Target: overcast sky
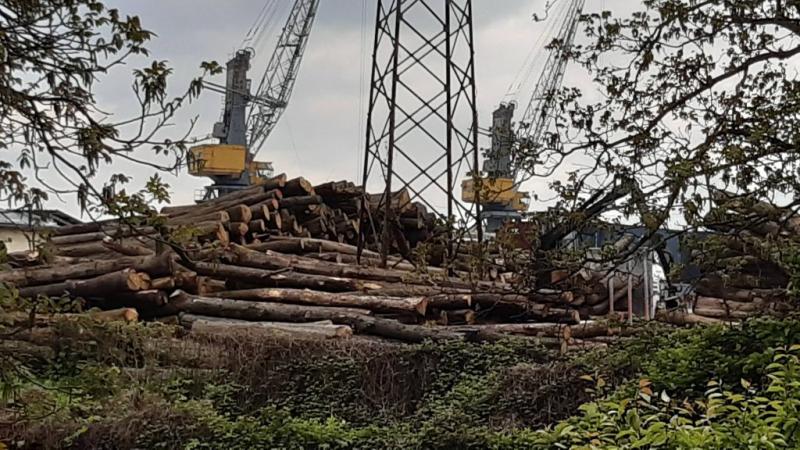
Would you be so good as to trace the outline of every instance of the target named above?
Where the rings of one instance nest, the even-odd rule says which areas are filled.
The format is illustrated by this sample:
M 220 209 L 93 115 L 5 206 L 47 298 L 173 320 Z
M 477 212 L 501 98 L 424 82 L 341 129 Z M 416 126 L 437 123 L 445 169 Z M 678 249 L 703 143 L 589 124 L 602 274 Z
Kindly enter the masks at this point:
M 322 0 L 289 107 L 261 152 L 259 159 L 273 162 L 277 172 L 285 172 L 291 176 L 302 175 L 316 183 L 334 179 L 360 180 L 358 169 L 363 139 L 361 131 L 366 115 L 360 105 L 368 94 L 369 47 L 372 39 L 375 0 Z M 175 94 L 198 74 L 199 63 L 204 60 L 216 60 L 223 64 L 238 47 L 266 0 L 110 0 L 109 4 L 128 14 L 140 16 L 144 26 L 159 35 L 150 45 L 152 59 L 168 60 L 175 72 L 171 82 Z M 546 0 L 473 0 L 478 101 L 480 126 L 488 128 L 492 111 L 500 101 L 514 99 L 505 95 L 542 33 L 543 24 L 532 22 L 532 14 L 543 11 Z M 99 104 L 120 119 L 130 113 L 130 71 L 146 61 L 139 60 L 113 72 L 97 87 Z M 204 92 L 201 98 L 186 109 L 175 122 L 176 135 L 185 128 L 191 117 L 198 116 L 195 135 L 210 133 L 213 123 L 219 119 L 222 98 L 218 93 Z M 172 186 L 173 203 L 189 203 L 209 180 L 184 175 L 165 177 Z M 133 186 L 141 186 L 151 171 L 119 163 L 103 174 L 124 172 L 134 178 Z M 621 12 L 632 7 L 630 0 L 588 0 L 586 10 L 610 9 Z M 265 68 L 271 47 L 257 53 L 251 77 L 257 78 Z M 78 209 L 71 198 L 51 200 L 51 206 L 77 215 Z M 588 80 L 576 70 L 568 71 L 565 82 L 569 84 L 585 84 Z M 291 0 L 280 0 L 286 12 Z M 526 93 L 522 91 L 518 99 L 524 102 Z M 367 70 L 362 71 L 361 61 L 366 63 Z M 274 38 L 270 38 L 270 47 L 274 45 Z

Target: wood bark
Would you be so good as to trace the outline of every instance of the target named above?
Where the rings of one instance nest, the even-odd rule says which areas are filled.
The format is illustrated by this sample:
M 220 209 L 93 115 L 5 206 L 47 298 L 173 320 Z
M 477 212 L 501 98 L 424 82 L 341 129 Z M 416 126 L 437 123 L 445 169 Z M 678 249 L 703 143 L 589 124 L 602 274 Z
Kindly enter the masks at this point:
M 726 322 L 718 319 L 700 316 L 695 314 L 691 314 L 683 311 L 658 311 L 656 314 L 656 319 L 668 323 L 679 325 L 716 324 L 724 323 Z
M 195 333 L 208 333 L 215 334 L 220 333 L 243 332 L 279 337 L 287 337 L 303 339 L 339 339 L 348 338 L 353 335 L 352 328 L 346 325 L 336 325 L 329 321 L 306 323 L 264 322 L 254 322 L 241 320 L 182 314 L 179 319 L 181 325 L 191 329 Z
M 125 257 L 112 260 L 95 261 L 81 264 L 48 266 L 29 268 L 0 272 L 0 282 L 12 284 L 19 288 L 23 287 L 52 284 L 72 279 L 73 280 L 94 277 L 128 268 L 146 273 L 152 277 L 170 275 L 174 270 L 173 254 L 165 253 L 157 256 L 137 257 Z
M 72 296 L 93 297 L 100 297 L 112 294 L 146 290 L 150 288 L 150 278 L 147 274 L 137 272 L 131 269 L 122 269 L 124 270 L 101 275 L 90 279 L 80 280 L 71 280 L 66 282 L 66 289 Z
M 213 297 L 229 298 L 240 300 L 258 301 L 323 306 L 358 308 L 367 309 L 374 312 L 398 313 L 412 312 L 425 317 L 428 303 L 426 297 L 386 297 L 329 293 L 309 290 L 270 288 L 272 289 L 257 289 L 221 292 L 213 295 Z
M 240 204 L 230 208 L 226 210 L 230 218 L 231 222 L 235 222 L 248 223 L 252 220 L 252 213 L 250 207 L 244 204 Z
M 302 196 L 314 195 L 314 188 L 312 184 L 302 177 L 298 177 L 287 181 L 285 185 L 282 189 L 285 197 Z
M 531 302 L 526 296 L 514 294 L 477 293 L 472 295 L 472 301 L 481 307 L 481 311 L 493 317 L 500 317 L 504 318 L 513 317 L 520 319 L 527 318 L 548 321 L 568 323 L 580 323 L 580 315 L 578 311 L 570 309 L 555 307 L 546 304 L 542 304 Z
M 256 321 L 271 321 L 302 322 L 330 320 L 336 323 L 343 323 L 347 324 L 347 320 L 355 317 L 368 316 L 372 313 L 365 309 L 330 307 L 297 305 L 291 304 L 257 302 L 229 299 L 194 296 L 181 291 L 176 291 L 170 297 L 170 301 L 179 311 L 193 314 Z
M 506 335 L 553 337 L 568 340 L 572 337 L 570 326 L 556 323 L 510 323 L 508 324 L 493 324 L 462 326 L 454 326 L 451 330 L 462 333 L 470 333 L 479 335 L 499 334 Z
M 136 310 L 132 308 L 121 308 L 117 309 L 104 311 L 93 310 L 82 313 L 35 314 L 32 319 L 30 314 L 24 313 L 10 313 L 0 314 L 0 322 L 7 326 L 14 327 L 49 326 L 61 321 L 80 320 L 90 320 L 102 322 L 114 322 L 119 321 L 130 322 L 134 322 L 138 320 L 138 314 Z

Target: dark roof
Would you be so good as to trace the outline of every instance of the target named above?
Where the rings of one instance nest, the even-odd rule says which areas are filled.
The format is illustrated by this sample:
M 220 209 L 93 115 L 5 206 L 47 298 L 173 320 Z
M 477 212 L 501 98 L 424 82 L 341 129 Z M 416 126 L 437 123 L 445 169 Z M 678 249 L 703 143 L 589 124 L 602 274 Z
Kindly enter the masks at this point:
M 14 210 L 0 210 L 0 228 L 22 228 L 26 229 L 33 228 L 50 228 L 81 223 L 81 221 L 59 210 L 42 210 L 16 209 Z

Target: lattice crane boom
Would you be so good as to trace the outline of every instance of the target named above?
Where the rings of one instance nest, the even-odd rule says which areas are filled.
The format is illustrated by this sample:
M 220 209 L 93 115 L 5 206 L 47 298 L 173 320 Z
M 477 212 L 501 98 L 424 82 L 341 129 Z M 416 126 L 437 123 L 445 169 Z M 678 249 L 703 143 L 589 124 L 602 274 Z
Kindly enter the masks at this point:
M 258 87 L 253 97 L 258 100 L 253 106 L 247 120 L 249 150 L 253 155 L 257 154 L 266 139 L 272 131 L 286 108 L 293 89 L 319 4 L 319 0 L 296 0 L 279 38 L 277 46 L 261 79 Z
M 568 60 L 566 53 L 573 44 L 577 31 L 580 17 L 585 4 L 585 0 L 570 0 L 563 25 L 560 29 L 556 39 L 560 44 L 549 52 L 540 77 L 535 86 L 522 118 L 518 123 L 516 132 L 518 143 L 522 148 L 530 148 L 539 144 L 552 119 L 552 111 L 556 98 L 556 92 L 562 84 Z

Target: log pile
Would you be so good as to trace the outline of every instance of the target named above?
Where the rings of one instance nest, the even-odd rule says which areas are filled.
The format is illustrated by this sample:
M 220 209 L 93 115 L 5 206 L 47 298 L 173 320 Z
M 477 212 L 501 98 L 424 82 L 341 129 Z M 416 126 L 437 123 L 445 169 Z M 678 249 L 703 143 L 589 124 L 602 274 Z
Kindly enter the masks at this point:
M 625 264 L 617 266 L 610 260 L 606 262 L 587 262 L 577 269 L 569 270 L 554 270 L 549 273 L 549 280 L 544 280 L 547 286 L 560 291 L 568 292 L 569 305 L 578 310 L 582 317 L 586 319 L 597 316 L 612 315 L 618 312 L 627 312 L 631 306 L 634 296 L 640 293 L 644 283 L 643 275 L 628 269 Z M 626 250 L 635 240 L 634 236 L 628 234 L 621 237 L 608 248 L 606 253 L 619 254 Z M 589 254 L 589 260 L 603 260 L 600 256 Z
M 367 335 L 406 342 L 455 339 L 486 341 L 510 336 L 533 337 L 561 348 L 575 342 L 570 331 L 574 326 L 583 327 L 578 311 L 563 305 L 562 293 L 542 292 L 525 295 L 512 293 L 508 286 L 484 282 L 469 282 L 434 269 L 424 273 L 402 265 L 387 269 L 308 257 L 308 253 L 292 254 L 231 244 L 226 248 L 207 253 L 206 261 L 191 261 L 191 268 L 171 251 L 157 256 L 139 256 L 62 265 L 20 268 L 0 273 L 0 281 L 15 285 L 23 296 L 66 296 L 85 299 L 87 306 L 103 309 L 134 308 L 142 319 L 164 320 L 171 317 L 188 328 L 220 331 L 245 329 L 288 336 L 340 339 L 356 335 Z M 337 242 L 291 238 L 285 241 L 279 239 L 258 244 L 254 247 L 273 245 L 286 249 L 314 249 L 319 255 L 337 249 L 346 255 L 355 251 L 354 247 Z M 615 335 L 613 328 L 594 327 L 589 335 Z
M 519 291 L 505 281 L 509 277 L 502 265 L 491 265 L 476 275 L 470 255 L 463 251 L 451 258 L 449 270 L 435 265 L 413 264 L 406 257 L 390 256 L 387 269 L 379 267 L 380 255 L 367 247 L 358 263 L 356 241 L 363 206 L 369 208 L 367 226 L 374 227 L 386 213 L 383 195 L 366 195 L 351 182 L 332 182 L 314 186 L 303 178 L 288 179 L 283 174 L 258 185 L 197 205 L 163 207 L 159 223 L 146 226 L 110 221 L 68 226 L 54 229 L 49 244 L 51 252 L 46 265 L 27 255 L 12 255 L 15 269 L 0 273 L 0 282 L 15 286 L 23 297 L 66 297 L 83 300 L 86 306 L 109 310 L 134 307 L 140 319 L 178 322 L 188 328 L 219 331 L 244 329 L 290 336 L 339 339 L 362 335 L 406 342 L 454 339 L 485 341 L 507 337 L 534 338 L 561 348 L 569 344 L 591 345 L 591 339 L 619 334 L 611 325 L 585 321 L 609 311 L 608 295 L 599 291 L 554 288 Z M 434 217 L 402 191 L 391 194 L 388 209 L 393 218 L 395 251 L 401 254 L 437 232 Z M 599 280 L 599 271 L 583 273 L 584 285 L 608 285 L 608 280 Z
M 745 196 L 738 196 L 718 190 L 713 197 L 716 207 L 707 217 L 708 227 L 713 233 L 694 244 L 693 259 L 704 275 L 695 283 L 695 295 L 691 300 L 692 311 L 696 316 L 723 321 L 733 321 L 760 315 L 782 315 L 794 309 L 787 290 L 791 278 L 783 262 L 786 250 L 800 241 L 800 217 L 793 209 L 780 207 Z
M 22 297 L 70 297 L 102 310 L 135 309 L 138 319 L 176 321 L 187 328 L 208 331 L 241 330 L 307 338 L 342 339 L 362 335 L 406 342 L 453 339 L 489 341 L 510 337 L 533 338 L 554 346 L 590 346 L 622 332 L 597 317 L 628 311 L 630 291 L 643 285 L 643 278 L 610 267 L 587 264 L 573 271 L 549 271 L 550 282 L 524 291 L 506 281 L 513 278 L 502 264 L 488 264 L 481 273 L 474 271 L 472 257 L 464 251 L 455 255 L 447 269 L 433 264 L 415 264 L 400 256 L 403 247 L 412 248 L 436 232 L 436 222 L 422 206 L 409 202 L 407 192 L 393 193 L 388 205 L 395 224 L 395 255 L 389 257 L 388 268 L 380 268 L 380 255 L 367 247 L 358 262 L 356 242 L 363 206 L 369 207 L 367 226 L 374 226 L 386 212 L 383 195 L 366 195 L 351 182 L 332 182 L 314 186 L 303 178 L 288 179 L 283 174 L 259 185 L 198 205 L 163 207 L 159 223 L 146 226 L 110 221 L 66 226 L 53 230 L 46 264 L 29 254 L 10 254 L 11 270 L 0 272 L 0 281 L 14 286 Z M 732 281 L 709 274 L 697 286 L 697 296 L 688 312 L 661 313 L 657 319 L 680 324 L 709 323 L 785 311 L 787 277 L 767 259 L 754 256 L 741 239 L 766 236 L 752 230 L 728 240 L 727 256 L 742 261 Z M 630 246 L 629 237 L 613 244 L 617 252 Z
M 163 227 L 142 226 L 138 220 L 97 222 L 56 228 L 49 242 L 54 261 L 67 262 L 82 258 L 101 259 L 113 259 L 122 256 L 150 256 L 159 252 L 159 239 L 166 234 L 183 235 L 186 241 L 195 241 L 200 244 L 217 243 L 222 246 L 232 242 L 243 245 L 264 242 L 273 237 L 306 237 L 356 245 L 361 224 L 361 209 L 365 204 L 369 209 L 368 222 L 374 233 L 367 233 L 369 244 L 375 244 L 375 235 L 380 236 L 381 218 L 385 210 L 381 195 L 365 195 L 361 189 L 351 182 L 343 181 L 325 183 L 315 186 L 302 177 L 291 179 L 282 174 L 263 183 L 198 205 L 169 206 L 162 209 Z M 406 190 L 393 194 L 390 206 L 393 216 L 397 216 L 396 242 L 405 249 L 410 249 L 432 236 L 435 225 L 435 215 L 427 211 L 423 204 L 411 201 Z

